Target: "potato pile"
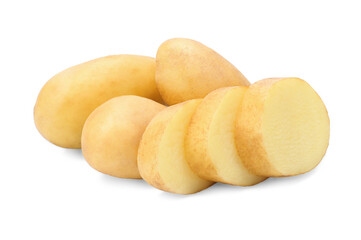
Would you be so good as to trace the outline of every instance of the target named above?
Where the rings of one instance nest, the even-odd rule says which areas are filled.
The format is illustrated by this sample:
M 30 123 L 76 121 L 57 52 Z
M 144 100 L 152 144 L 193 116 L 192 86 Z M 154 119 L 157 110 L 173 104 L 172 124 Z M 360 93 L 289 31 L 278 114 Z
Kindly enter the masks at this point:
M 298 78 L 270 78 L 259 81 L 251 85 L 241 72 L 216 52 L 195 40 L 178 38 L 168 40 L 159 47 L 156 58 L 132 55 L 117 55 L 100 58 L 69 68 L 51 78 L 40 91 L 34 110 L 35 125 L 44 138 L 60 147 L 69 148 L 81 148 L 84 156 L 91 167 L 103 173 L 122 178 L 142 178 L 151 185 L 164 191 L 181 194 L 189 194 L 198 192 L 218 182 L 240 186 L 251 186 L 263 181 L 268 177 L 281 177 L 298 175 L 309 171 L 316 167 L 323 157 L 328 147 L 330 131 L 330 123 L 326 108 L 321 99 L 308 83 Z

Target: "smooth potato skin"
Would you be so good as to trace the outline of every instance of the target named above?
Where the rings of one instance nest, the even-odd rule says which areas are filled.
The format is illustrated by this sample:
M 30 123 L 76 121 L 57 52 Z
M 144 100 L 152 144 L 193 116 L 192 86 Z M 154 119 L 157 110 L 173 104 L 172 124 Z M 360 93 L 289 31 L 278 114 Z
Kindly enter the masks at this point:
M 160 96 L 155 83 L 155 62 L 154 58 L 142 56 L 130 55 L 114 55 L 100 58 L 71 67 L 56 75 L 46 83 L 40 92 L 34 110 L 34 118 L 36 126 L 42 136 L 55 145 L 66 148 L 81 148 L 81 134 L 83 126 L 87 118 L 94 109 L 111 98 L 123 95 L 136 95 L 152 99 L 161 102 Z
M 135 96 L 120 96 L 112 99 L 101 105 L 93 111 L 85 123 L 82 134 L 82 148 L 83 154 L 90 166 L 103 173 L 113 176 L 123 178 L 141 178 L 137 165 L 137 157 L 138 147 L 143 133 L 147 125 L 156 114 L 165 108 L 165 106 L 146 98 Z
M 156 59 L 156 80 L 158 88 L 163 99 L 168 105 L 176 104 L 187 100 L 205 97 L 209 93 L 214 90 L 222 87 L 237 86 L 249 86 L 250 84 L 246 78 L 229 62 L 216 52 L 202 44 L 193 40 L 180 38 L 176 38 L 165 41 L 158 49 Z

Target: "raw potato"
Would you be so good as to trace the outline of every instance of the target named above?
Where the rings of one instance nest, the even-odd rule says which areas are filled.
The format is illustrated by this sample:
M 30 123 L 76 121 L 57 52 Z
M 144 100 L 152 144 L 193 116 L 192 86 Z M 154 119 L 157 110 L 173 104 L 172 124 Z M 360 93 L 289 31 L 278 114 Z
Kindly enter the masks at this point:
M 185 152 L 184 145 L 185 135 L 192 115 L 201 100 L 196 99 L 169 107 L 155 116 L 146 129 L 144 133 L 139 147 L 138 156 L 138 165 L 141 176 L 145 180 L 151 185 L 159 189 L 169 192 L 181 194 L 189 194 L 201 191 L 213 184 L 212 182 L 202 179 L 191 170 L 185 158 Z
M 213 50 L 196 41 L 188 39 L 176 38 L 165 41 L 158 49 L 156 59 L 156 82 L 160 93 L 166 104 L 171 105 L 192 99 L 201 98 L 205 97 L 210 92 L 219 88 L 231 86 L 249 86 L 250 84 L 246 78 L 229 62 Z
M 192 170 L 203 178 L 212 181 L 242 186 L 248 186 L 256 184 L 264 180 L 266 178 L 251 174 L 245 167 L 238 154 L 235 143 L 235 126 L 238 109 L 242 102 L 247 87 L 230 87 L 218 89 L 212 92 L 205 97 L 197 108 L 193 116 L 187 133 L 186 142 L 186 158 Z
M 39 94 L 34 110 L 34 117 L 36 126 L 40 133 L 48 140 L 56 145 L 66 148 L 81 148 L 81 134 L 83 126 L 87 118 L 94 109 L 111 98 L 123 95 L 136 95 L 152 99 L 156 101 L 161 101 L 155 82 L 155 60 L 150 57 L 131 55 L 117 55 L 99 58 L 67 69 L 56 75 L 46 83 Z
M 256 175 L 271 177 L 277 177 L 297 175 L 310 171 L 320 162 L 324 155 L 329 144 L 330 125 L 327 111 L 322 101 L 315 91 L 304 81 L 298 78 L 274 78 L 262 80 L 252 85 L 246 93 L 244 99 L 238 118 L 236 126 L 236 141 L 239 153 L 247 168 Z
M 82 135 L 82 150 L 85 158 L 90 165 L 95 169 L 103 173 L 117 177 L 124 178 L 141 178 L 137 166 L 137 152 L 141 137 L 147 125 L 156 114 L 165 108 L 165 106 L 146 98 L 135 96 L 122 96 L 111 99 L 94 110 L 86 121 Z

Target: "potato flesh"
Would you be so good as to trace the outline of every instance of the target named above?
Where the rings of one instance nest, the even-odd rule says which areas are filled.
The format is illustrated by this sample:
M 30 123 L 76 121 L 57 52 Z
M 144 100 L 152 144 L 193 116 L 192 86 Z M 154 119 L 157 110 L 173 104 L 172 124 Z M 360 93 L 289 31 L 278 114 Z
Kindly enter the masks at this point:
M 129 55 L 116 55 L 96 59 L 67 69 L 56 75 L 46 83 L 40 92 L 34 110 L 34 118 L 36 126 L 40 133 L 48 140 L 58 146 L 68 148 L 81 148 L 81 134 L 83 126 L 87 118 L 94 109 L 111 98 L 123 95 L 136 95 L 152 99 L 156 101 L 161 101 L 155 82 L 155 62 L 154 58 L 141 56 Z
M 330 128 L 327 111 L 322 101 L 317 94 L 306 82 L 295 79 L 290 80 L 283 80 L 279 81 L 272 87 L 266 100 L 263 125 L 264 141 L 271 165 L 275 166 L 276 170 L 283 175 L 295 175 L 309 171 L 315 167 L 320 161 L 325 153 L 328 145 Z
M 148 183 L 159 189 L 170 192 L 181 194 L 189 194 L 198 192 L 212 185 L 212 182 L 200 178 L 191 170 L 185 159 L 184 141 L 186 132 L 192 115 L 195 109 L 201 100 L 192 100 L 187 102 L 172 106 L 164 110 L 155 117 L 148 126 L 141 141 L 138 157 L 138 164 L 141 175 Z
M 121 96 L 111 99 L 94 110 L 85 123 L 82 135 L 82 148 L 83 154 L 90 166 L 103 173 L 113 176 L 123 178 L 141 178 L 137 166 L 137 153 L 141 137 L 147 125 L 158 112 L 166 107 L 152 100 L 136 96 Z
M 202 177 L 209 180 L 230 184 L 244 186 L 254 185 L 266 179 L 252 174 L 244 166 L 238 154 L 235 144 L 235 123 L 238 109 L 242 101 L 246 88 L 244 87 L 231 87 L 216 90 L 209 94 L 198 107 L 192 119 L 188 133 L 186 144 L 188 152 L 187 159 L 194 171 Z
M 202 98 L 212 91 L 222 87 L 235 86 L 250 86 L 248 80 L 229 62 L 216 52 L 202 44 L 196 41 L 188 39 L 177 38 L 168 40 L 159 47 L 156 58 L 156 80 L 158 88 L 162 97 L 167 104 L 171 105 L 192 99 Z
M 260 177 L 250 173 L 245 167 L 241 159 L 238 154 L 235 144 L 235 123 L 238 110 L 243 99 L 246 88 L 238 87 L 230 90 L 228 94 L 223 99 L 212 121 L 209 137 L 209 150 L 216 168 L 224 181 L 226 183 L 237 185 L 246 186 L 257 184 L 265 179 L 264 177 Z
M 272 176 L 276 177 L 298 175 L 311 170 L 320 162 L 328 147 L 330 126 L 327 111 L 322 101 L 315 91 L 303 80 L 296 78 L 282 78 L 280 79 L 268 79 L 260 81 L 251 86 L 246 93 L 237 124 L 236 139 L 239 152 L 249 170 L 255 174 L 263 176 Z

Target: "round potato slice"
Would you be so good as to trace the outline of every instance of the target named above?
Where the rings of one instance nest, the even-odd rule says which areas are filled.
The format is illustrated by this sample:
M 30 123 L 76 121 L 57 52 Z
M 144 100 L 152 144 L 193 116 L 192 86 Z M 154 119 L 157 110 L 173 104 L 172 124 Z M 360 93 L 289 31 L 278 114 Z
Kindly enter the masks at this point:
M 272 78 L 259 81 L 249 87 L 245 95 L 242 106 L 240 110 L 236 125 L 236 142 L 238 151 L 247 168 L 252 172 L 257 175 L 269 177 L 276 177 L 289 176 L 301 174 L 309 171 L 316 167 L 323 157 L 328 147 L 330 132 L 330 124 L 328 114 L 324 104 L 321 99 L 308 83 L 301 79 L 297 78 Z
M 197 108 L 193 116 L 187 133 L 186 142 L 186 158 L 193 171 L 203 178 L 213 181 L 242 186 L 248 186 L 256 184 L 264 180 L 265 177 L 256 176 L 248 171 L 244 165 L 238 154 L 235 143 L 235 126 L 237 114 L 239 107 L 242 102 L 247 87 L 230 87 L 216 90 L 212 92 L 205 97 Z
M 137 152 L 141 137 L 147 125 L 158 112 L 165 108 L 165 106 L 146 98 L 135 96 L 122 96 L 111 99 L 94 110 L 86 121 L 84 127 L 82 134 L 82 150 L 85 158 L 91 167 L 103 173 L 117 177 L 124 178 L 141 178 L 137 166 Z
M 189 194 L 201 191 L 214 183 L 203 179 L 202 179 L 191 170 L 185 158 L 184 142 L 189 123 L 193 113 L 201 100 L 192 100 L 169 107 L 159 113 L 155 116 L 147 127 L 144 133 L 139 147 L 138 156 L 138 165 L 140 173 L 143 179 L 153 186 L 164 191 L 181 194 Z

